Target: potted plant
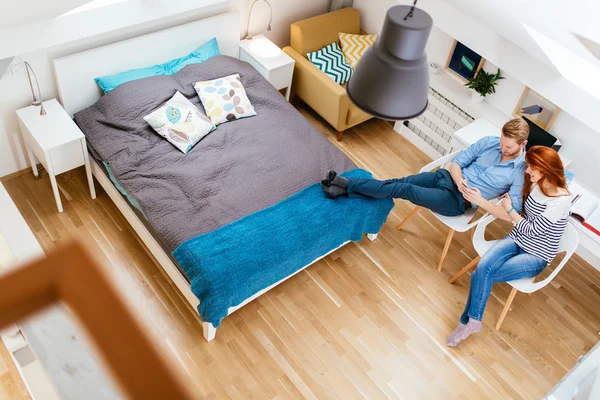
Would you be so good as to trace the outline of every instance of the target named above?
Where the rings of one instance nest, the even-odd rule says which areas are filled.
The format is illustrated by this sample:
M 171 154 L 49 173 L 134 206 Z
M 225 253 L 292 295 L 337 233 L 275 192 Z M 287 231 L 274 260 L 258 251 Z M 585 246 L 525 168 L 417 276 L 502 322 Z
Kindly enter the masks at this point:
M 482 102 L 485 96 L 495 93 L 496 90 L 495 87 L 498 83 L 496 82 L 505 78 L 501 76 L 501 74 L 499 67 L 495 74 L 486 72 L 485 70 L 481 69 L 474 78 L 465 84 L 465 86 L 474 90 L 472 94 L 472 102 L 477 103 Z

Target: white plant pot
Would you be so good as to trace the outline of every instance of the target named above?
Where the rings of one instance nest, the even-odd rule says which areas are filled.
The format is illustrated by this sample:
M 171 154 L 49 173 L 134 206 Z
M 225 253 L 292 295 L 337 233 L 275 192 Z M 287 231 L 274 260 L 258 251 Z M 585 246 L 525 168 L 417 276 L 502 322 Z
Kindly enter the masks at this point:
M 429 62 L 429 67 L 432 74 L 436 74 L 440 72 L 441 70 L 441 66 L 438 64 L 432 61 L 433 62 Z
M 470 103 L 477 104 L 483 102 L 484 98 L 484 96 L 480 95 L 480 94 L 473 90 L 472 92 L 471 99 Z

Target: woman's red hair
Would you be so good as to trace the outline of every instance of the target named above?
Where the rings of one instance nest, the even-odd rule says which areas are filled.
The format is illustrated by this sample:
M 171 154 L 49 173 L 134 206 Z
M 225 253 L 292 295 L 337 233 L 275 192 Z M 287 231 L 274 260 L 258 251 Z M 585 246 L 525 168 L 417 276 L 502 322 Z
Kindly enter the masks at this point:
M 532 146 L 526 153 L 525 158 L 526 162 L 531 168 L 541 172 L 542 178 L 537 182 L 539 187 L 543 194 L 549 197 L 556 197 L 547 194 L 544 183 L 545 181 L 552 186 L 556 188 L 561 188 L 567 190 L 567 183 L 563 164 L 557 152 L 549 147 L 543 146 Z M 523 187 L 523 205 L 531 191 L 532 182 L 526 174 Z

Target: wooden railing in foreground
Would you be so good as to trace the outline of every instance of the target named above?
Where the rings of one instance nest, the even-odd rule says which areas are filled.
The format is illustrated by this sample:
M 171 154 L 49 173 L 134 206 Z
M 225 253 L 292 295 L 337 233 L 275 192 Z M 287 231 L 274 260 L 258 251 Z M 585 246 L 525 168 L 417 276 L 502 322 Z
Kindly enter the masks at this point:
M 150 339 L 138 324 L 117 293 L 104 273 L 86 252 L 77 244 L 70 244 L 55 251 L 44 258 L 0 276 L 0 327 L 23 318 L 57 302 L 63 302 L 71 309 L 88 332 L 113 376 L 125 395 L 132 399 L 191 399 L 190 395 L 182 385 L 159 354 Z

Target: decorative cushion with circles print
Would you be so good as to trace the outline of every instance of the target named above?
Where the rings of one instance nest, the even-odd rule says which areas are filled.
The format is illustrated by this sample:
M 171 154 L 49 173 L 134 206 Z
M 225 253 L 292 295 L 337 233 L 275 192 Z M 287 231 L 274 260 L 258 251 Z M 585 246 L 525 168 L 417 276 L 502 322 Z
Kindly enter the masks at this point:
M 200 81 L 195 83 L 194 87 L 199 96 L 204 107 L 207 115 L 215 125 L 242 118 L 250 117 L 256 115 L 255 111 L 247 96 L 238 73 L 228 76 L 208 81 Z

